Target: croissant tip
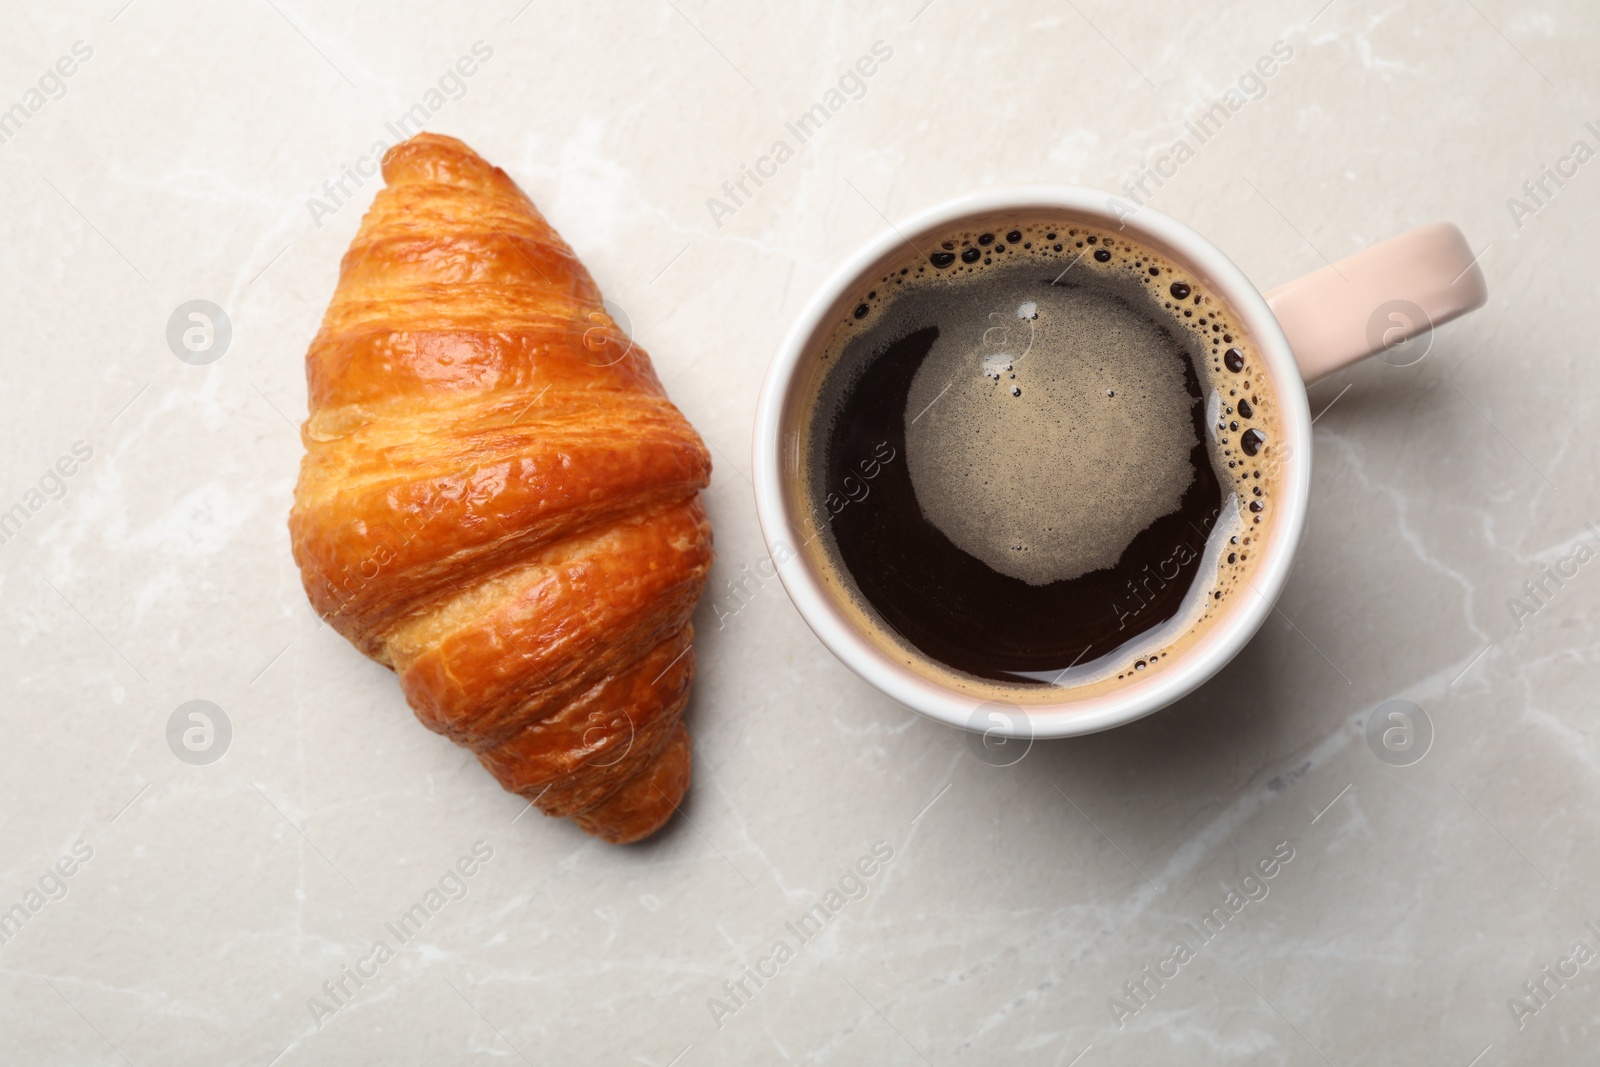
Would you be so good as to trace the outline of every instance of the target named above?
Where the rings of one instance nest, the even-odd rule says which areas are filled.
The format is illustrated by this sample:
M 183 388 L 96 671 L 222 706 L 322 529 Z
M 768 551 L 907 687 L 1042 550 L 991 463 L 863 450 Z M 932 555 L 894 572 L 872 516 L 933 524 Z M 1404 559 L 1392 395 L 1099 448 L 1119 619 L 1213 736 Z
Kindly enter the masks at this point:
M 389 148 L 385 153 L 384 158 L 385 163 L 393 156 L 409 151 L 425 149 L 447 149 L 459 154 L 482 158 L 475 150 L 459 139 L 448 135 L 429 132 L 422 132 Z
M 428 132 L 422 132 L 389 148 L 384 154 L 381 167 L 385 183 L 391 187 L 411 181 L 432 181 L 455 185 L 478 186 L 495 183 L 515 185 L 502 169 L 491 164 L 465 142 L 447 135 Z
M 687 729 L 680 720 L 675 726 L 668 742 L 647 769 L 593 809 L 574 816 L 574 820 L 584 831 L 613 844 L 634 844 L 652 836 L 665 826 L 680 809 L 680 805 L 688 790 L 692 775 L 692 749 Z

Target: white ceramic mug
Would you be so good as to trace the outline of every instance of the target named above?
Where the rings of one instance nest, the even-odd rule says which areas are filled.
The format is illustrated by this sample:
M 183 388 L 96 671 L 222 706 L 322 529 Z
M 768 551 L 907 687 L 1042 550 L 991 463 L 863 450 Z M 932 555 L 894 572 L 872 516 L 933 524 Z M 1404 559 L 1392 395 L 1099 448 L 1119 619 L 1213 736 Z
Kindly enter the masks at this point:
M 1103 192 L 1077 186 L 1043 186 L 975 192 L 919 214 L 868 243 L 835 271 L 795 321 L 768 370 L 758 403 L 753 442 L 755 495 L 761 528 L 782 582 L 807 623 L 830 650 L 860 676 L 899 702 L 947 724 L 1009 736 L 1060 737 L 1094 732 L 1130 722 L 1178 700 L 1209 679 L 1243 648 L 1267 617 L 1286 580 L 1305 519 L 1309 487 L 1311 427 L 1305 383 L 1411 338 L 1486 303 L 1486 282 L 1463 235 L 1451 224 L 1437 224 L 1405 233 L 1264 295 L 1214 244 L 1193 229 L 1148 207 L 1135 211 Z M 787 551 L 801 525 L 798 451 L 804 404 L 803 375 L 862 288 L 912 247 L 970 226 L 1002 228 L 1007 218 L 1046 220 L 1119 231 L 1186 268 L 1242 320 L 1279 400 L 1286 455 L 1280 467 L 1276 523 L 1251 583 L 1256 594 L 1238 597 L 1216 624 L 1160 671 L 1112 690 L 1075 699 L 1067 688 L 1056 703 L 1024 703 L 1007 715 L 974 717 L 987 704 L 899 664 L 870 639 L 824 587 L 805 552 Z

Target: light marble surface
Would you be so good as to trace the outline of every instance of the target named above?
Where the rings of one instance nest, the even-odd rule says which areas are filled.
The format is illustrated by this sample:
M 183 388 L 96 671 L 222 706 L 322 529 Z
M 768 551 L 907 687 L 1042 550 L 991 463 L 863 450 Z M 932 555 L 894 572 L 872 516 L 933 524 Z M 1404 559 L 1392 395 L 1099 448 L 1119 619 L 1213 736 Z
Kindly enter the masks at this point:
M 1539 207 L 1519 191 L 1583 140 L 1600 149 L 1599 11 L 1585 0 L 1177 4 L 921 1 L 825 6 L 642 0 L 627 3 L 311 4 L 299 0 L 12 5 L 0 43 L 0 108 L 12 105 L 81 40 L 93 53 L 0 146 L 7 349 L 0 510 L 20 502 L 28 519 L 0 548 L 4 697 L 0 704 L 0 909 L 53 893 L 0 948 L 0 1060 L 8 1064 L 1050 1064 L 1565 1064 L 1595 1061 L 1600 962 L 1561 964 L 1578 940 L 1600 950 L 1600 746 L 1593 635 L 1600 620 L 1600 563 L 1587 562 L 1533 614 L 1507 606 L 1541 570 L 1597 542 L 1594 321 L 1600 162 L 1589 162 Z M 1416 366 L 1364 365 L 1314 387 L 1315 480 L 1307 539 L 1277 615 L 1217 681 L 1168 711 L 1112 733 L 1037 746 L 1015 767 L 985 766 L 962 737 L 885 700 L 829 657 L 774 583 L 723 625 L 702 605 L 693 729 L 697 773 L 686 815 L 648 845 L 614 849 L 523 809 L 465 754 L 412 720 L 394 680 L 312 617 L 285 535 L 305 404 L 302 358 L 375 180 L 326 213 L 308 205 L 413 104 L 512 173 L 573 245 L 652 354 L 672 396 L 715 449 L 716 595 L 763 552 L 748 483 L 750 418 L 764 367 L 788 321 L 833 264 L 893 219 L 984 184 L 1065 181 L 1112 188 L 1135 178 L 1279 40 L 1294 54 L 1152 200 L 1213 237 L 1264 288 L 1413 225 L 1449 218 L 1483 249 L 1490 307 L 1442 330 Z M 719 218 L 706 205 L 879 40 L 893 55 L 753 197 Z M 1421 763 L 1386 766 L 1363 739 L 1371 709 L 1397 697 L 1423 707 L 1436 737 Z M 174 308 L 194 298 L 223 306 L 234 332 L 223 358 L 201 367 L 176 360 L 163 335 Z M 174 708 L 212 700 L 233 727 L 226 755 L 206 767 L 179 761 L 165 738 Z M 808 944 L 785 931 L 880 841 L 893 856 Z M 385 930 L 481 841 L 493 854 L 405 945 Z M 1188 931 L 1282 841 L 1294 856 L 1209 944 Z M 799 949 L 748 1002 L 718 1021 L 707 1004 L 783 938 Z M 329 1019 L 307 1005 L 382 939 L 395 950 Z M 1183 939 L 1194 955 L 1144 1003 L 1121 991 Z M 1579 973 L 1519 1020 L 1507 1005 L 1547 965 Z M 93 455 L 33 512 L 27 494 L 79 440 Z M 453 99 L 425 95 L 478 40 L 493 51 Z

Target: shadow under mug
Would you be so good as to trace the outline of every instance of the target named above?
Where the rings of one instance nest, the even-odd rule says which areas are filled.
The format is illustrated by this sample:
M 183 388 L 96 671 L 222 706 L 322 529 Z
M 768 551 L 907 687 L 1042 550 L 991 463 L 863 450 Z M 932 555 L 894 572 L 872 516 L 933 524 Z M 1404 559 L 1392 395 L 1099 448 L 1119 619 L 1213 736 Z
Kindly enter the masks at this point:
M 896 701 L 949 725 L 1007 737 L 1050 738 L 1092 733 L 1132 721 L 1179 700 L 1209 679 L 1240 651 L 1263 623 L 1287 579 L 1305 520 L 1311 467 L 1311 426 L 1305 384 L 1373 354 L 1405 352 L 1404 343 L 1487 302 L 1486 282 L 1462 233 L 1442 222 L 1406 232 L 1263 295 L 1215 245 L 1187 225 L 1146 207 L 1133 212 L 1104 192 L 1075 186 L 1040 186 L 975 192 L 918 214 L 867 244 L 836 269 L 795 321 L 768 369 L 757 406 L 753 446 L 755 496 L 763 535 L 785 589 L 812 630 L 852 670 Z M 872 641 L 825 587 L 804 552 L 794 552 L 789 541 L 803 527 L 798 452 L 807 380 L 828 337 L 868 283 L 913 248 L 971 225 L 998 228 L 1006 220 L 1042 219 L 1118 231 L 1186 268 L 1241 319 L 1280 403 L 1283 444 L 1274 528 L 1251 583 L 1252 594 L 1239 597 L 1209 629 L 1159 671 L 1116 688 L 1076 698 L 1064 687 L 1057 702 L 1039 691 L 995 714 L 993 703 L 938 683 L 900 663 Z

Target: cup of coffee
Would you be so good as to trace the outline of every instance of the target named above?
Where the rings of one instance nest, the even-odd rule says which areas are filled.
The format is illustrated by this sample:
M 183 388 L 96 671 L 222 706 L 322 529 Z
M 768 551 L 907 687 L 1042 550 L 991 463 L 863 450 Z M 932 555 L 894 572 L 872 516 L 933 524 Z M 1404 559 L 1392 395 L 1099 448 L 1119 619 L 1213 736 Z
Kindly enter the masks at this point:
M 1425 331 L 1486 302 L 1485 281 L 1461 232 L 1444 223 L 1403 234 L 1263 296 L 1205 236 L 1147 207 L 1132 212 L 1101 191 L 1054 186 L 978 192 L 920 214 L 868 244 L 837 270 L 799 316 L 769 368 L 757 409 L 753 457 L 758 514 L 775 569 L 806 622 L 847 666 L 899 702 L 950 725 L 1007 736 L 1060 737 L 1106 729 L 1146 715 L 1193 691 L 1233 657 L 1263 623 L 1286 580 L 1306 514 L 1312 427 L 1304 384 L 1370 354 L 1412 352 Z

